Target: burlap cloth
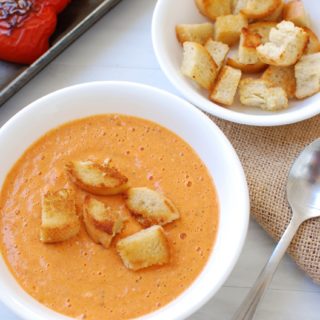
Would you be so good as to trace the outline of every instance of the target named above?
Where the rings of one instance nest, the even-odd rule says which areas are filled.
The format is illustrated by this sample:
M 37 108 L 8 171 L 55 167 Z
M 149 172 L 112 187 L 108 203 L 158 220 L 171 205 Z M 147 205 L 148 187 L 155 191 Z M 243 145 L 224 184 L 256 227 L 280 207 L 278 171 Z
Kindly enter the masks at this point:
M 286 197 L 286 180 L 291 164 L 298 155 L 307 145 L 320 136 L 320 115 L 309 120 L 296 124 L 279 127 L 256 127 L 240 125 L 225 121 L 212 117 L 211 118 L 222 130 L 230 140 L 237 152 L 244 168 L 249 186 L 251 205 L 251 214 L 273 239 L 279 240 L 290 220 L 291 214 Z M 320 217 L 306 222 L 301 226 L 290 247 L 289 253 L 299 266 L 303 270 L 316 282 L 320 284 Z

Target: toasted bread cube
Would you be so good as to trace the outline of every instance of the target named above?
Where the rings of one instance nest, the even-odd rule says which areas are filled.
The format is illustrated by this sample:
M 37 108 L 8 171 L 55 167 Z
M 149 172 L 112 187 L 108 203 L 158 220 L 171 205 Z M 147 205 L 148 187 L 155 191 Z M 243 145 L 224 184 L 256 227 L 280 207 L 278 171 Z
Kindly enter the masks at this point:
M 229 46 L 221 42 L 214 41 L 211 39 L 210 39 L 206 42 L 205 47 L 211 56 L 218 67 L 218 69 L 220 69 L 230 49 Z
M 240 100 L 242 104 L 247 106 L 258 107 L 264 110 L 269 111 L 276 111 L 288 108 L 288 99 L 286 93 L 282 88 L 274 86 L 271 82 L 261 79 L 252 79 L 248 78 L 240 81 L 239 91 L 240 95 Z
M 259 60 L 256 48 L 262 43 L 261 41 L 262 37 L 257 33 L 250 32 L 248 28 L 243 28 L 241 31 L 240 39 L 239 52 L 239 62 L 243 64 L 255 64 L 259 62 L 261 60 Z
M 215 102 L 228 106 L 232 106 L 234 99 L 241 77 L 241 71 L 228 66 L 224 66 L 221 70 L 212 92 L 210 96 L 210 99 Z
M 233 14 L 236 15 L 240 13 L 242 9 L 244 9 L 246 6 L 248 0 L 233 0 L 232 11 Z
M 87 196 L 84 203 L 83 214 L 85 226 L 88 233 L 94 242 L 101 244 L 106 248 L 109 247 L 115 235 L 122 231 L 123 225 L 124 220 L 120 213 L 113 210 L 102 202 L 95 199 L 89 196 Z
M 40 241 L 47 243 L 53 243 L 65 241 L 77 235 L 80 230 L 80 221 L 76 212 L 75 197 L 73 191 L 66 189 L 60 189 L 59 191 L 46 193 L 42 198 L 42 211 L 40 233 Z
M 200 24 L 180 24 L 176 26 L 176 34 L 179 41 L 182 44 L 187 41 L 196 42 L 201 44 L 204 45 L 208 39 L 212 38 L 214 33 L 214 28 L 213 24 L 209 23 L 204 23 Z
M 285 6 L 284 0 L 281 0 L 281 4 L 279 6 L 272 14 L 262 20 L 269 22 L 280 22 L 284 19 L 283 18 L 284 5 Z
M 170 255 L 168 242 L 163 229 L 161 226 L 156 225 L 146 229 L 145 229 L 121 240 L 117 244 L 117 250 L 124 264 L 127 268 L 135 271 L 141 269 L 149 267 L 155 265 L 162 265 L 168 263 L 170 259 Z
M 137 187 L 135 188 L 130 188 L 127 192 L 126 200 L 126 204 L 128 208 L 135 217 L 139 223 L 145 227 L 156 224 L 160 225 L 164 225 L 169 223 L 179 218 L 180 215 L 177 209 L 171 200 L 170 200 L 158 192 L 148 188 L 144 187 Z
M 248 0 L 245 8 L 241 10 L 241 14 L 242 13 L 249 19 L 253 19 L 258 20 L 266 18 L 272 15 L 281 6 L 282 0 Z
M 265 22 L 259 22 L 253 23 L 248 25 L 248 30 L 252 33 L 256 33 L 260 35 L 261 37 L 261 43 L 264 44 L 269 41 L 269 35 L 272 28 L 276 28 L 276 27 L 278 23 L 276 22 L 269 22 L 263 21 Z
M 309 35 L 309 40 L 308 45 L 304 53 L 305 54 L 311 54 L 315 53 L 320 52 L 320 42 L 316 34 L 311 30 L 307 28 L 303 28 L 305 32 Z
M 310 28 L 310 20 L 307 13 L 305 9 L 302 1 L 298 0 L 294 0 L 287 3 L 286 4 L 284 10 L 283 16 L 284 20 L 290 21 L 294 23 L 296 26 L 301 27 L 306 27 Z
M 201 45 L 197 43 L 193 42 L 184 42 L 183 47 L 184 48 L 183 59 L 181 69 L 182 74 L 188 77 L 194 81 L 200 86 L 205 89 L 210 90 L 216 78 L 218 71 L 218 67 L 207 50 Z
M 228 65 L 236 69 L 238 69 L 242 71 L 243 73 L 247 73 L 251 74 L 258 73 L 266 69 L 267 67 L 268 66 L 260 61 L 254 64 L 243 64 L 239 62 L 239 58 L 236 56 L 232 56 L 234 57 L 229 57 L 227 60 L 227 65 Z
M 320 53 L 316 53 L 314 54 L 306 55 L 302 57 L 300 61 L 295 65 L 295 76 L 297 83 L 296 92 L 295 94 L 296 98 L 301 99 L 314 95 L 320 91 Z
M 289 99 L 291 99 L 295 97 L 296 85 L 294 66 L 285 67 L 269 66 L 262 76 L 262 79 L 272 82 L 275 86 L 280 87 L 282 87 L 286 92 Z
M 212 20 L 216 20 L 216 18 L 220 16 L 225 15 L 231 14 L 232 0 L 195 0 L 195 2 L 200 12 L 200 13 L 209 18 Z
M 101 164 L 91 161 L 70 161 L 66 166 L 66 170 L 72 181 L 80 188 L 90 193 L 97 195 L 114 195 L 122 193 L 128 189 L 128 178 L 121 173 L 115 168 L 110 166 L 110 164 Z
M 267 64 L 279 66 L 288 66 L 293 65 L 300 59 L 308 44 L 308 34 L 302 29 L 294 26 L 293 22 L 284 21 L 279 23 L 276 28 L 271 29 L 269 37 L 269 42 L 266 43 L 257 47 L 258 56 L 261 61 Z
M 242 28 L 248 26 L 248 21 L 246 17 L 241 14 L 236 15 L 227 15 L 218 17 L 215 25 L 214 40 L 222 42 L 231 46 L 238 42 L 240 38 L 240 33 Z
M 281 0 L 281 4 L 278 6 L 276 10 L 271 13 L 271 14 L 266 16 L 263 20 L 266 21 L 281 21 L 283 16 L 284 4 L 285 6 L 284 0 Z M 249 0 L 234 0 L 233 13 L 233 14 L 237 14 L 241 13 L 242 10 L 246 8 L 248 1 Z

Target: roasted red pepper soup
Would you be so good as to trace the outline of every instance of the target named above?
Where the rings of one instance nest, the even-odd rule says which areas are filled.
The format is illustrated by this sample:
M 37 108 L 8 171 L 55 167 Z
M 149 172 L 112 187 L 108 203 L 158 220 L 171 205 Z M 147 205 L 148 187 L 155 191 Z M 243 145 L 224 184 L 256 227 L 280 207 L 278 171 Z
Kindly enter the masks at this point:
M 137 317 L 152 312 L 169 303 L 189 287 L 203 269 L 212 251 L 217 231 L 218 219 L 218 201 L 214 185 L 206 167 L 189 145 L 172 132 L 152 122 L 130 116 L 100 115 L 67 123 L 49 132 L 28 148 L 9 173 L 3 185 L 0 197 L 0 241 L 2 254 L 13 275 L 21 286 L 33 297 L 48 307 L 63 314 L 80 319 L 125 319 Z M 39 241 L 39 231 L 41 219 L 41 195 L 48 191 L 63 188 L 74 188 L 76 192 L 78 214 L 82 216 L 82 206 L 85 192 L 75 188 L 69 180 L 64 171 L 64 164 L 72 159 L 101 161 L 110 157 L 115 165 L 128 177 L 131 186 L 145 186 L 162 192 L 174 202 L 180 213 L 180 219 L 163 227 L 170 246 L 170 263 L 159 267 L 153 267 L 134 272 L 126 269 L 115 249 L 116 241 L 142 229 L 126 209 L 122 196 L 100 197 L 96 198 L 115 208 L 120 209 L 128 218 L 123 231 L 114 239 L 110 248 L 106 249 L 92 241 L 82 224 L 80 233 L 75 237 L 67 241 L 55 244 L 45 244 Z

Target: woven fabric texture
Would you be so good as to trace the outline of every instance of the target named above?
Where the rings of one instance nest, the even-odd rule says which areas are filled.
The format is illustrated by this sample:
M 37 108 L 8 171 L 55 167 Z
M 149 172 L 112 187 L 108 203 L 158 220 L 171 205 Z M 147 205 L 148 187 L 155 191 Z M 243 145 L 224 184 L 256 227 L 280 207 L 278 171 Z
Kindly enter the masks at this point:
M 249 187 L 251 202 L 251 214 L 256 220 L 274 240 L 278 241 L 289 222 L 292 216 L 286 197 L 286 181 L 292 163 L 303 149 L 314 140 L 320 137 L 320 117 L 318 116 L 300 123 L 281 127 L 256 127 L 239 125 L 209 116 L 219 126 L 229 139 L 236 150 L 243 165 L 246 175 Z M 303 270 L 316 282 L 320 284 L 320 217 L 306 222 L 301 226 L 290 247 L 289 253 L 299 266 Z

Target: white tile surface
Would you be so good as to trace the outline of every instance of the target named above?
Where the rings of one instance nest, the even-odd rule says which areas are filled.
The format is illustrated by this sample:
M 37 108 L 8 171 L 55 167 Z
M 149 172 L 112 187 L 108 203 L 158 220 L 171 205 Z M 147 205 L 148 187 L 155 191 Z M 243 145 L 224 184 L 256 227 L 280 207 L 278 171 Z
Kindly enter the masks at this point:
M 32 101 L 48 93 L 63 87 L 83 82 L 99 80 L 117 80 L 134 81 L 148 84 L 179 94 L 167 80 L 160 70 L 152 49 L 150 30 L 152 13 L 156 0 L 123 0 L 123 2 L 79 39 L 8 102 L 0 108 L 0 126 L 23 107 Z M 298 269 L 289 257 L 285 257 L 279 268 L 270 288 L 265 297 L 256 315 L 255 320 L 320 320 L 320 287 L 316 285 Z M 251 222 L 245 247 L 236 267 L 222 289 L 218 293 L 209 303 L 189 319 L 195 320 L 228 320 L 247 292 L 272 251 L 274 243 L 255 222 Z M 13 313 L 0 303 L 0 320 L 20 320 Z

